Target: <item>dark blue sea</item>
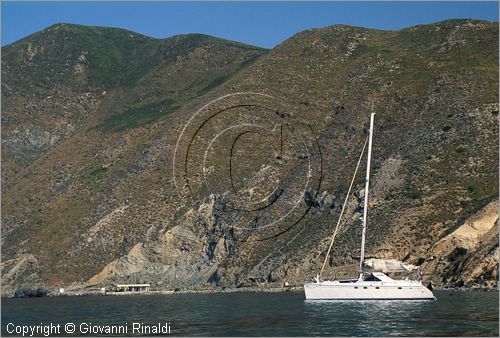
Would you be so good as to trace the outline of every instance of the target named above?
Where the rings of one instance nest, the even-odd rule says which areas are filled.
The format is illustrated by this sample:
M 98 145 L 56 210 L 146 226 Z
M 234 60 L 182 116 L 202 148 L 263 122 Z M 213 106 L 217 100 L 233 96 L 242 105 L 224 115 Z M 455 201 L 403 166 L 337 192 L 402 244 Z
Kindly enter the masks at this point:
M 105 330 L 122 328 L 122 332 L 110 334 L 134 336 L 144 335 L 207 336 L 499 336 L 499 293 L 491 291 L 435 291 L 437 301 L 411 302 L 385 301 L 357 302 L 313 302 L 305 301 L 303 292 L 275 293 L 236 293 L 186 294 L 135 296 L 102 296 L 56 297 L 21 299 L 1 299 L 2 336 L 9 336 L 12 330 L 18 330 L 18 334 L 29 327 L 36 336 L 51 335 L 107 335 Z M 169 329 L 169 333 L 154 333 L 155 329 Z M 76 332 L 68 334 L 66 328 Z

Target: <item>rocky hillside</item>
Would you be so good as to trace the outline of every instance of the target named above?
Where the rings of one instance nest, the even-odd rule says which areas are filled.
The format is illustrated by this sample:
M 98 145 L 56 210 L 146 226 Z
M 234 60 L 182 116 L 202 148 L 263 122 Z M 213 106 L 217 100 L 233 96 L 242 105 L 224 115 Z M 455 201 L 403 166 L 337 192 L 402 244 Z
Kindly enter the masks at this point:
M 453 20 L 395 31 L 382 31 L 339 25 L 298 33 L 270 51 L 203 35 L 191 34 L 157 40 L 124 30 L 58 24 L 2 49 L 2 293 L 9 293 L 19 288 L 97 285 L 123 281 L 150 282 L 157 289 L 264 285 L 299 284 L 315 275 L 320 267 L 366 135 L 369 112 L 376 111 L 372 185 L 367 246 L 368 256 L 389 257 L 420 265 L 436 285 L 494 286 L 498 277 L 498 23 L 471 20 Z M 345 220 L 324 275 L 338 277 L 352 273 L 359 255 L 361 202 L 363 195 L 363 169 L 357 177 Z

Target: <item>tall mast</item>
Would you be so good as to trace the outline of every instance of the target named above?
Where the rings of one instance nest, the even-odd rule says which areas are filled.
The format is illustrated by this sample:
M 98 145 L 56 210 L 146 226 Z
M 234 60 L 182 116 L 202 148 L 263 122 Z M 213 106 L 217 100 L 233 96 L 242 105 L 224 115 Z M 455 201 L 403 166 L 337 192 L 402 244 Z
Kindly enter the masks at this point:
M 360 275 L 362 272 L 362 268 L 364 260 L 365 252 L 365 242 L 367 221 L 368 201 L 369 182 L 370 174 L 371 157 L 372 147 L 373 130 L 374 120 L 375 113 L 371 113 L 370 120 L 369 140 L 368 149 L 367 165 L 366 176 L 366 180 L 364 202 L 363 225 L 362 232 L 361 253 L 359 269 L 360 267 Z

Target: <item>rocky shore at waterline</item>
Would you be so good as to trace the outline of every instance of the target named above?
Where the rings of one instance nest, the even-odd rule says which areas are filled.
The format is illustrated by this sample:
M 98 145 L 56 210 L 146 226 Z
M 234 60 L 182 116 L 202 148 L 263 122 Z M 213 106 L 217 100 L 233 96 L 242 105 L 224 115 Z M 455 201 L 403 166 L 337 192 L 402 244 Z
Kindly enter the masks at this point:
M 301 292 L 304 286 L 300 286 L 278 287 L 244 287 L 224 288 L 186 289 L 164 290 L 154 290 L 142 292 L 123 292 L 88 290 L 82 289 L 76 290 L 69 290 L 62 293 L 56 290 L 40 288 L 34 289 L 23 289 L 17 290 L 12 294 L 2 294 L 1 298 L 29 298 L 52 297 L 91 296 L 116 296 L 139 295 L 161 295 L 184 294 L 200 294 L 223 293 L 272 293 Z M 463 287 L 456 287 L 434 288 L 437 291 L 463 292 L 467 291 L 480 292 L 499 292 L 498 286 L 491 287 L 477 286 Z

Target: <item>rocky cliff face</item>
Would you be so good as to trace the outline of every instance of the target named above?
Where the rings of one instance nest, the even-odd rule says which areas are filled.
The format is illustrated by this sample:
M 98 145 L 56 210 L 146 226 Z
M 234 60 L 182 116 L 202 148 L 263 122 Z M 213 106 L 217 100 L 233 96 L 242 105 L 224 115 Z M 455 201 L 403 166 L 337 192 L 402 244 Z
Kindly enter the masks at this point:
M 439 285 L 495 285 L 498 278 L 498 145 L 498 24 L 472 20 L 454 20 L 395 31 L 379 31 L 341 25 L 301 32 L 270 51 L 201 35 L 186 35 L 158 41 L 127 31 L 59 24 L 4 48 L 2 64 L 2 203 L 2 292 L 8 293 L 19 287 L 108 284 L 119 281 L 151 282 L 157 288 L 270 285 L 279 285 L 286 281 L 299 284 L 317 274 L 365 139 L 369 113 L 377 111 L 367 247 L 368 257 L 395 258 L 421 265 L 427 277 Z M 327 267 L 326 276 L 342 276 L 353 272 L 359 255 L 360 221 L 364 171 L 360 171 L 342 228 Z
M 496 287 L 498 279 L 493 277 L 498 275 L 498 258 L 499 254 L 498 241 L 498 200 L 492 202 L 477 213 L 469 218 L 459 228 L 442 238 L 431 247 L 429 256 L 422 268 L 430 272 L 431 278 L 439 283 L 458 287 L 480 285 L 486 287 Z

